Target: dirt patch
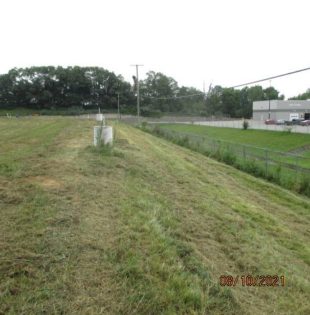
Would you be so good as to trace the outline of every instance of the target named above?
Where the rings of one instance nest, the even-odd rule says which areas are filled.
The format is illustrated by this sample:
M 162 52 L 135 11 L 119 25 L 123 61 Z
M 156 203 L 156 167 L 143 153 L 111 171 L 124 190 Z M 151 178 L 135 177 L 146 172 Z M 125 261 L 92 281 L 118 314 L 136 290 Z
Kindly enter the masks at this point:
M 84 146 L 84 143 L 82 143 L 78 141 L 73 141 L 67 144 L 68 149 L 69 148 L 80 148 Z
M 29 183 L 33 183 L 40 186 L 45 189 L 49 190 L 53 190 L 57 189 L 58 190 L 62 188 L 63 188 L 63 183 L 60 181 L 50 177 L 46 176 L 33 176 L 35 177 L 30 177 L 26 178 L 26 181 Z

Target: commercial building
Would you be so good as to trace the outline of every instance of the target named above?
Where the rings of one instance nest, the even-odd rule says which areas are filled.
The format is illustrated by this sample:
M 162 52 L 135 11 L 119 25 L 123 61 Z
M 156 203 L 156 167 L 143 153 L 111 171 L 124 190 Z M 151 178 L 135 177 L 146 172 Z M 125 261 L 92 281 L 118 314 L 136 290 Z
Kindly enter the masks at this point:
M 294 119 L 310 119 L 308 117 L 310 113 L 310 100 L 272 100 L 268 101 L 257 101 L 253 102 L 253 120 L 260 121 L 264 121 L 267 119 L 283 120 L 290 121 Z

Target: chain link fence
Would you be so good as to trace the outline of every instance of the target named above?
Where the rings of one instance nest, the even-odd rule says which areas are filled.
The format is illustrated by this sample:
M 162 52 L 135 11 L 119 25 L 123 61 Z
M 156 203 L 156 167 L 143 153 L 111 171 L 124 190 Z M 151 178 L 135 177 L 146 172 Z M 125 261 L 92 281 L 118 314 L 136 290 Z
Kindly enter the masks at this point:
M 262 177 L 279 184 L 285 187 L 305 194 L 310 196 L 310 157 L 296 154 L 247 145 L 240 144 L 222 140 L 211 138 L 207 136 L 190 133 L 176 131 L 152 125 L 144 128 L 145 130 L 172 141 L 173 142 L 212 157 L 250 173 L 258 177 Z

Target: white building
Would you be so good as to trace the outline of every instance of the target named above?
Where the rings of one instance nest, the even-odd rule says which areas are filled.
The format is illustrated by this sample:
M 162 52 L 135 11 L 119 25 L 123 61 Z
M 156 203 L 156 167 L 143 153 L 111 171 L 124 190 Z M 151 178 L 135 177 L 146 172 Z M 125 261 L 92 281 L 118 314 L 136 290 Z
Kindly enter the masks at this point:
M 263 121 L 270 118 L 271 119 L 279 120 L 280 119 L 286 120 L 288 121 L 294 119 L 309 119 L 310 111 L 310 100 L 286 100 L 288 101 L 280 100 L 268 100 L 266 101 L 257 101 L 253 102 L 253 120 L 259 121 Z

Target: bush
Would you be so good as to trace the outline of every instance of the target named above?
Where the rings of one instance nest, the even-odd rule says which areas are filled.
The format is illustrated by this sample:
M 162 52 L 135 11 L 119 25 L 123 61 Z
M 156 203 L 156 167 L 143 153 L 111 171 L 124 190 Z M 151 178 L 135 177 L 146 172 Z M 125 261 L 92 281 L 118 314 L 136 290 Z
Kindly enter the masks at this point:
M 302 178 L 299 183 L 297 191 L 300 193 L 304 194 L 308 196 L 310 196 L 310 182 L 309 177 L 306 177 L 306 176 Z
M 247 120 L 243 120 L 243 125 L 242 123 L 243 130 L 247 130 L 249 127 L 249 122 Z
M 184 136 L 179 139 L 178 140 L 178 144 L 185 147 L 189 147 L 190 145 L 190 140 L 188 136 Z
M 235 165 L 236 161 L 236 157 L 233 153 L 229 151 L 225 151 L 222 155 L 221 159 L 223 159 L 221 160 L 227 164 L 231 165 Z
M 146 130 L 148 126 L 148 123 L 145 121 L 144 120 L 141 124 L 141 128 L 142 130 Z
M 162 117 L 162 112 L 159 110 L 155 110 L 150 108 L 146 106 L 145 107 L 141 107 L 141 115 L 145 117 L 151 117 L 158 118 Z

